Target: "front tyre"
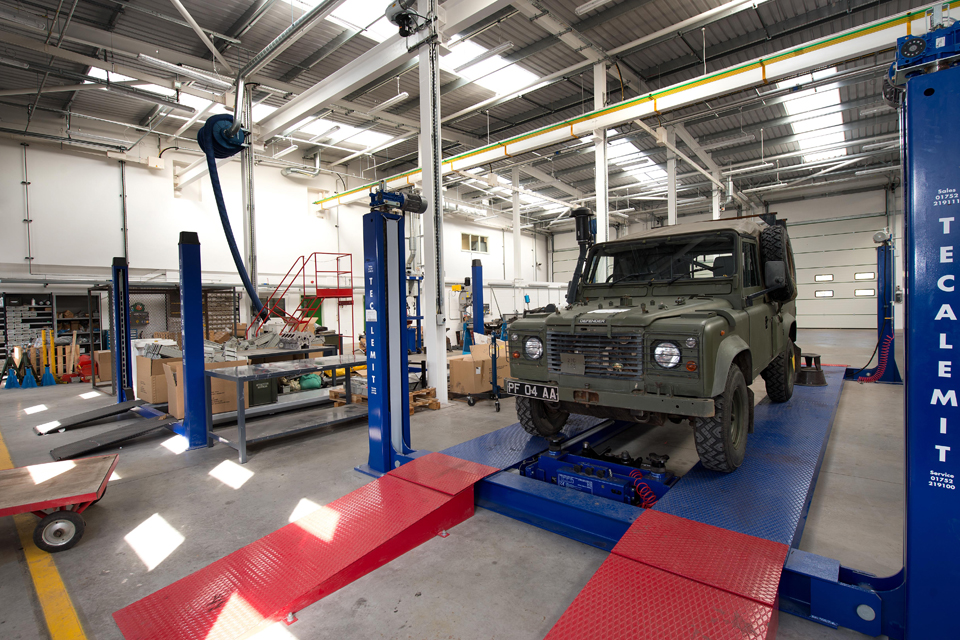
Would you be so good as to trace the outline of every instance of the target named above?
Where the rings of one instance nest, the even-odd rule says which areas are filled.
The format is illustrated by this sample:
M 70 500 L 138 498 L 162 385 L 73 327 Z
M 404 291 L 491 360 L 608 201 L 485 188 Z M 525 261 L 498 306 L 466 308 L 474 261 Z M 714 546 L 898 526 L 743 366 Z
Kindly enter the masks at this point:
M 764 380 L 768 397 L 774 402 L 779 403 L 787 402 L 792 396 L 794 389 L 796 359 L 794 346 L 791 340 L 787 339 L 784 352 L 779 355 L 761 372 L 761 376 Z
M 534 399 L 522 396 L 516 396 L 516 408 L 519 421 L 526 432 L 544 437 L 550 437 L 560 432 L 569 417 L 569 413 L 556 407 L 551 406 L 542 400 Z
M 742 464 L 745 454 L 747 435 L 751 427 L 752 413 L 749 400 L 750 394 L 743 375 L 739 367 L 733 365 L 729 371 L 723 393 L 714 398 L 715 413 L 713 417 L 697 418 L 694 427 L 695 443 L 701 463 L 707 468 L 718 472 L 729 473 L 735 470 Z

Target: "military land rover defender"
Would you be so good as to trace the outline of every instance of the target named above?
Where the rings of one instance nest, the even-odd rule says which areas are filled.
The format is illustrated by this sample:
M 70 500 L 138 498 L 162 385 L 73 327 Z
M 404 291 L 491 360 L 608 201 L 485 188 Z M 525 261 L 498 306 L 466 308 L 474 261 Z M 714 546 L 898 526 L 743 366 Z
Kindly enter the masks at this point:
M 510 379 L 504 387 L 515 396 L 519 421 L 528 432 L 550 438 L 562 429 L 570 413 L 581 414 L 656 425 L 668 422 L 692 426 L 700 460 L 708 469 L 731 473 L 743 462 L 748 434 L 753 428 L 753 393 L 748 387 L 758 375 L 764 379 L 768 397 L 775 402 L 787 402 L 793 393 L 796 331 L 796 279 L 792 252 L 785 226 L 745 218 L 662 227 L 593 245 L 589 209 L 574 210 L 581 257 L 567 293 L 567 305 L 527 313 L 509 326 Z

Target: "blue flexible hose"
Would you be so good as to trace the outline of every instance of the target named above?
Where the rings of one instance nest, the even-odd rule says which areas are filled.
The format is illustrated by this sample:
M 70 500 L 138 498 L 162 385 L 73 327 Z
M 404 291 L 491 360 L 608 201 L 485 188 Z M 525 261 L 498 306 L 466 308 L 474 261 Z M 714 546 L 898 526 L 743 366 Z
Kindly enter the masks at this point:
M 234 137 L 229 137 L 227 131 L 233 122 L 233 115 L 221 114 L 210 117 L 197 134 L 197 140 L 206 157 L 208 168 L 217 206 L 225 235 L 239 275 L 246 290 L 259 314 L 263 314 L 264 308 L 244 266 L 229 220 L 220 185 L 216 160 L 231 157 L 243 149 L 244 134 L 241 128 Z

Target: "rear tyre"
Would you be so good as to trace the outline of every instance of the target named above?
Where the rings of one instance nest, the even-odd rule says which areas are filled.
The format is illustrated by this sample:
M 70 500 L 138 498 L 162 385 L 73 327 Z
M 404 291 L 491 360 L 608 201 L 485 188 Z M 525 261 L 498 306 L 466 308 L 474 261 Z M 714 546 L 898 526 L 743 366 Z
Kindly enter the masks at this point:
M 729 473 L 735 470 L 742 464 L 745 454 L 747 435 L 751 428 L 752 411 L 749 402 L 749 390 L 739 366 L 733 365 L 729 371 L 723 393 L 714 398 L 715 413 L 713 417 L 697 418 L 694 427 L 695 443 L 701 463 L 707 468 L 718 472 Z
M 794 346 L 791 340 L 787 339 L 787 343 L 784 352 L 777 356 L 761 373 L 766 386 L 767 395 L 773 402 L 780 403 L 786 402 L 793 396 L 796 362 Z
M 796 271 L 788 235 L 785 227 L 778 225 L 773 225 L 763 229 L 760 239 L 761 258 L 764 263 L 768 261 L 782 261 L 786 262 L 787 280 L 786 286 L 769 293 L 769 298 L 776 302 L 787 302 L 796 298 Z
M 59 510 L 48 515 L 42 519 L 34 531 L 33 539 L 37 547 L 49 553 L 64 551 L 71 548 L 78 543 L 84 532 L 85 524 L 81 514 L 71 511 Z
M 533 435 L 548 437 L 555 435 L 560 432 L 569 417 L 569 413 L 556 407 L 552 407 L 544 401 L 521 396 L 516 397 L 516 408 L 519 421 L 524 430 Z

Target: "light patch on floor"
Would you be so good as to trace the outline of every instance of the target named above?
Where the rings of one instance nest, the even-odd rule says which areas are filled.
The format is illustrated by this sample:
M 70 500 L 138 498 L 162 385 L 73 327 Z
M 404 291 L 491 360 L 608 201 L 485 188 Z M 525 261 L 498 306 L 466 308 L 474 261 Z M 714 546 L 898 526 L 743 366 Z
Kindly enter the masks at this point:
M 115 471 L 110 475 L 109 481 L 120 480 L 121 476 Z
M 281 622 L 278 622 L 250 637 L 249 640 L 297 640 L 297 637 L 289 631 L 286 624 Z
M 24 409 L 24 413 L 28 415 L 32 415 L 32 414 L 47 410 L 47 406 L 42 404 L 29 407 Z
M 297 520 L 295 524 L 316 537 L 326 542 L 330 542 L 334 539 L 340 517 L 340 513 L 326 506 L 322 506 L 310 513 L 306 516 Z
M 306 498 L 302 498 L 299 502 L 291 514 L 288 521 L 292 523 L 300 519 L 321 508 L 322 506 Z
M 33 465 L 26 467 L 36 485 L 41 484 L 68 471 L 76 466 L 73 461 L 63 461 Z
M 189 443 L 187 439 L 180 435 L 176 435 L 161 443 L 161 446 L 178 455 L 182 453 L 188 449 Z
M 148 571 L 151 571 L 161 563 L 178 547 L 184 542 L 185 538 L 162 517 L 155 513 L 123 538 L 131 547 L 146 566 Z
M 100 392 L 94 391 L 89 391 L 91 392 L 84 393 L 79 395 L 80 398 L 85 399 L 90 399 L 95 398 L 102 395 Z
M 219 480 L 234 489 L 240 489 L 255 473 L 230 460 L 225 460 L 209 472 L 209 475 Z
M 45 434 L 58 428 L 62 424 L 58 421 L 54 421 L 46 423 L 37 426 L 36 430 L 43 434 Z
M 223 638 L 237 637 L 258 623 L 263 617 L 257 610 L 238 593 L 234 592 L 230 596 L 227 602 L 220 612 L 215 623 L 205 637 L 208 640 Z

